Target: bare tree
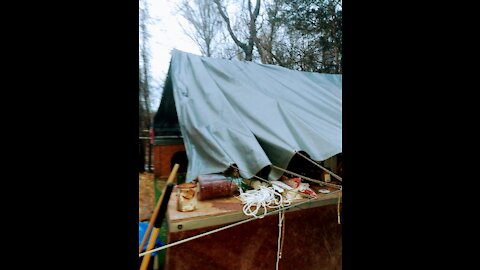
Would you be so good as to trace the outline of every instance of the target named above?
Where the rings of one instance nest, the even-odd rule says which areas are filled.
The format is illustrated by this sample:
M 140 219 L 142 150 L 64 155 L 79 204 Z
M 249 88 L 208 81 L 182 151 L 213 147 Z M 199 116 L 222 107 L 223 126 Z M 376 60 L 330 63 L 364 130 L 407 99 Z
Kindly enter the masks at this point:
M 230 60 L 235 58 L 239 60 L 243 60 L 243 50 L 236 45 L 232 40 L 228 32 L 224 31 L 223 27 L 222 30 L 216 38 L 219 45 L 218 47 L 217 45 L 215 52 L 212 56 L 213 57 L 225 59 L 229 59 Z
M 140 0 L 140 12 L 139 16 L 140 28 L 140 51 L 141 67 L 139 70 L 140 81 L 139 88 L 140 94 L 139 98 L 143 99 L 143 106 L 144 112 L 142 116 L 143 120 L 144 128 L 149 129 L 151 124 L 150 102 L 149 65 L 149 53 L 148 44 L 149 36 L 147 28 L 147 25 L 149 17 L 148 8 L 148 4 L 146 0 Z
M 269 64 L 277 64 L 281 66 L 284 66 L 283 60 L 274 53 L 274 49 L 276 45 L 277 34 L 283 23 L 279 15 L 285 0 L 275 0 L 271 1 L 264 1 L 264 8 L 265 12 L 261 15 L 263 19 L 261 27 L 258 30 L 258 37 L 255 39 L 256 43 L 255 43 L 261 57 L 262 63 Z
M 256 0 L 254 8 L 252 5 L 250 0 L 247 1 L 247 9 L 248 15 L 246 24 L 248 28 L 248 34 L 244 42 L 240 41 L 238 37 L 234 32 L 232 27 L 231 22 L 225 7 L 220 2 L 220 0 L 213 0 L 217 6 L 217 8 L 221 16 L 224 20 L 226 24 L 227 29 L 231 37 L 237 46 L 241 48 L 245 55 L 245 61 L 253 61 L 253 51 L 255 43 L 257 39 L 257 30 L 256 23 L 260 10 L 260 6 L 261 0 Z M 259 49 L 260 55 L 262 53 Z
M 250 61 L 257 59 L 266 64 L 275 64 L 293 69 L 326 73 L 342 73 L 342 13 L 341 0 L 305 0 L 301 1 L 279 0 L 244 0 L 240 1 L 218 0 L 194 0 L 190 3 L 186 0 L 182 0 L 182 14 L 192 26 L 189 36 L 198 43 L 204 55 L 230 59 L 235 58 Z M 213 53 L 211 44 L 214 39 L 218 45 Z M 225 23 L 221 28 L 218 22 L 219 15 Z M 216 8 L 218 15 L 212 16 L 213 4 Z M 219 31 L 214 35 L 210 35 L 215 29 Z
M 221 31 L 221 19 L 212 1 L 210 0 L 183 0 L 179 5 L 180 14 L 188 21 L 193 29 L 187 29 L 182 26 L 184 31 L 199 47 L 202 54 L 210 58 L 214 49 L 213 44 L 214 39 L 218 32 Z

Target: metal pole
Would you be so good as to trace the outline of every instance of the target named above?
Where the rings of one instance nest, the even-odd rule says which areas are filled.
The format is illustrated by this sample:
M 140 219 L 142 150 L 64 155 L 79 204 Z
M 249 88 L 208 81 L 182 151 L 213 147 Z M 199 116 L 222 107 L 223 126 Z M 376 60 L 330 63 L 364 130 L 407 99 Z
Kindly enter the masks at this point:
M 151 166 L 152 152 L 152 145 L 153 144 L 149 143 L 148 156 L 148 172 L 152 172 Z
M 154 141 L 154 132 L 152 126 L 149 131 L 149 135 L 150 139 L 148 142 L 149 142 L 148 147 L 149 147 L 148 152 L 148 172 L 153 172 L 152 168 L 151 170 L 152 164 L 151 165 L 152 157 L 152 148 Z

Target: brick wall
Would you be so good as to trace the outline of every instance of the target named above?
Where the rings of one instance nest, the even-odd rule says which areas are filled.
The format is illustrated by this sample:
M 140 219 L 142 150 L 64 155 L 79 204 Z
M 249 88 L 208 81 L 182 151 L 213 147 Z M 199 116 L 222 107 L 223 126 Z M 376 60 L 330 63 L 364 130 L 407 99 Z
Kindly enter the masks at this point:
M 184 144 L 172 144 L 168 145 L 154 145 L 153 153 L 154 155 L 154 173 L 155 177 L 162 178 L 167 178 L 170 174 L 172 167 L 171 160 L 174 154 L 178 152 L 185 151 L 185 147 Z

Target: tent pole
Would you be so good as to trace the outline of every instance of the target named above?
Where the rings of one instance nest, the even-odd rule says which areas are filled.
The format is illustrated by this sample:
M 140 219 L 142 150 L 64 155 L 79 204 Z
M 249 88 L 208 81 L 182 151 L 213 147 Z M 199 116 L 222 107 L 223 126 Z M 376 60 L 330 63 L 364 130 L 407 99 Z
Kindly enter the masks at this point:
M 342 178 L 329 170 L 319 164 L 311 159 L 300 153 L 301 152 L 297 152 L 295 153 L 301 156 L 309 161 L 315 165 L 328 173 L 338 180 L 341 181 L 342 181 Z

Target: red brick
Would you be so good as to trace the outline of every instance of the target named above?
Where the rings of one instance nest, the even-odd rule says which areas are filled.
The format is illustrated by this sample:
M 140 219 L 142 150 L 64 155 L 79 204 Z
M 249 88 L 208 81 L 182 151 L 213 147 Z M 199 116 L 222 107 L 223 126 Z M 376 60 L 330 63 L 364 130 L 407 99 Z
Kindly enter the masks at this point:
M 162 178 L 168 178 L 172 168 L 171 160 L 174 154 L 178 152 L 185 151 L 185 147 L 184 144 L 176 144 L 172 145 L 155 145 L 153 150 L 154 154 L 154 160 L 153 158 L 154 167 L 154 173 L 155 177 Z

